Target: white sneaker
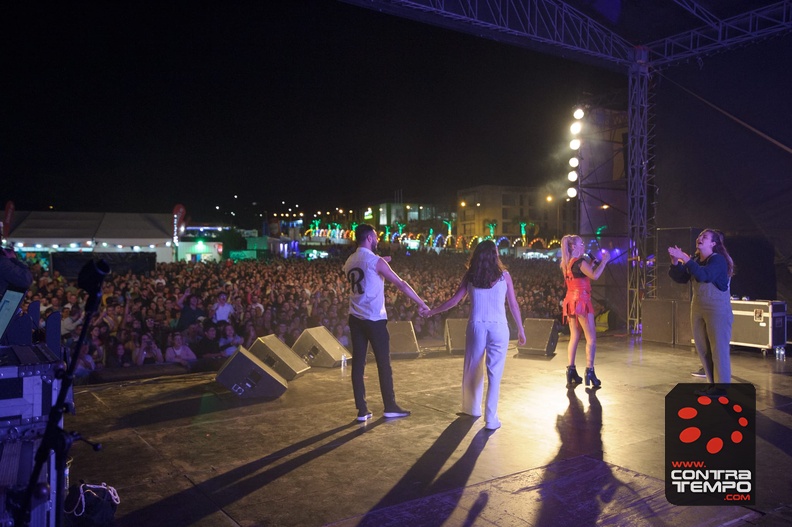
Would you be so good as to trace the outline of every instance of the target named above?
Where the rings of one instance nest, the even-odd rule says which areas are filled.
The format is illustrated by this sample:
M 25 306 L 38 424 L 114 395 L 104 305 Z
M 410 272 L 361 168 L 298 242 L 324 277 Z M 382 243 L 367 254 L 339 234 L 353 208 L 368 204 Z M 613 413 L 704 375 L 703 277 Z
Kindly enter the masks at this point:
M 400 418 L 410 416 L 411 412 L 403 409 L 399 407 L 394 407 L 396 408 L 384 412 L 383 416 L 386 418 Z

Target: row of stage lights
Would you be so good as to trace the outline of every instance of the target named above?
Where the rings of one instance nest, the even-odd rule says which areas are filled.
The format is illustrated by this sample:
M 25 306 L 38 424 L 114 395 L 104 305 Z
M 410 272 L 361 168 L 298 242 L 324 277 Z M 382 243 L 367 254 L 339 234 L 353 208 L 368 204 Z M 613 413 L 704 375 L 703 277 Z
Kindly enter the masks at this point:
M 578 171 L 581 163 L 580 149 L 582 144 L 580 138 L 583 126 L 582 120 L 585 115 L 583 108 L 578 108 L 573 111 L 573 116 L 575 120 L 570 127 L 570 131 L 573 137 L 569 144 L 570 149 L 573 150 L 574 154 L 569 161 L 571 169 L 567 176 L 568 180 L 575 185 L 567 188 L 567 196 L 574 199 L 578 194 L 577 186 L 580 178 Z

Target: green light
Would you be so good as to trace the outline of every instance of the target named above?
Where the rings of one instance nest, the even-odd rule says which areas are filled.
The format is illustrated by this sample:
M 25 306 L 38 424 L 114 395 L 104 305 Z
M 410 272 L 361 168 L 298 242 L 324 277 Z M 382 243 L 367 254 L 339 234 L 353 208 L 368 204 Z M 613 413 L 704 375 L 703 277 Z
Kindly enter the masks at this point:
M 604 231 L 609 227 L 606 225 L 602 225 L 596 229 L 596 231 L 595 235 L 598 240 L 601 238 L 603 231 Z

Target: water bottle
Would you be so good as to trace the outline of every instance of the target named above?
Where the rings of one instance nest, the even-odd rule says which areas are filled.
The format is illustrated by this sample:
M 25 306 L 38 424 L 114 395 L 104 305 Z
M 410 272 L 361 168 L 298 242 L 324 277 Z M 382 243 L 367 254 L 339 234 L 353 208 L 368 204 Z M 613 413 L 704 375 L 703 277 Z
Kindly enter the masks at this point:
M 342 353 L 341 363 L 341 367 L 342 373 L 344 373 L 346 369 L 347 363 L 347 357 L 345 353 Z

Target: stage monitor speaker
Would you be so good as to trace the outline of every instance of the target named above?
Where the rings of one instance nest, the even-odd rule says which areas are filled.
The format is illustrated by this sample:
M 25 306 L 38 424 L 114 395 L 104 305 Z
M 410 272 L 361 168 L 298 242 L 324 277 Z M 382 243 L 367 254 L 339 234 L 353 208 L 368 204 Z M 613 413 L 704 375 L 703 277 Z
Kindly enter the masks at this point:
M 249 351 L 265 364 L 274 370 L 288 381 L 293 380 L 311 368 L 300 356 L 274 335 L 269 335 L 264 337 L 259 338 L 250 346 Z
M 275 371 L 246 349 L 240 346 L 236 352 L 225 362 L 216 375 L 216 381 L 224 386 L 241 398 L 254 398 L 261 397 L 276 398 L 282 395 L 287 390 L 287 381 Z
M 690 346 L 694 344 L 690 317 L 690 303 L 688 302 L 676 301 L 674 309 L 674 344 L 678 346 Z
M 670 264 L 670 258 L 667 251 L 668 247 L 678 246 L 685 252 L 692 256 L 696 250 L 695 242 L 701 229 L 687 227 L 685 228 L 658 228 L 656 238 L 657 245 L 655 249 L 656 298 L 663 300 L 676 300 L 689 302 L 692 298 L 692 287 L 690 283 L 680 284 L 673 281 L 668 275 Z
M 420 357 L 420 349 L 418 345 L 414 327 L 411 321 L 389 321 L 386 326 L 390 336 L 390 357 L 393 359 L 410 359 Z M 368 352 L 372 354 L 372 348 L 369 342 Z
M 446 319 L 445 332 L 445 342 L 447 350 L 451 354 L 465 354 L 467 319 L 454 319 L 450 318 Z
M 390 335 L 390 355 L 392 359 L 407 359 L 419 357 L 420 351 L 413 325 L 411 321 L 393 321 L 387 323 L 387 328 Z
M 674 345 L 674 321 L 675 301 L 666 299 L 646 299 L 642 301 L 641 310 L 642 340 L 648 342 L 654 342 Z
M 526 337 L 526 342 L 525 346 L 518 346 L 518 353 L 529 355 L 541 355 L 551 357 L 555 355 L 555 351 L 558 340 L 558 326 L 555 319 L 547 319 L 527 318 L 523 321 Z
M 292 348 L 296 354 L 302 357 L 303 361 L 313 367 L 323 367 L 328 368 L 341 367 L 343 357 L 350 358 L 352 353 L 344 347 L 330 332 L 326 327 L 321 326 L 305 329 L 295 342 Z

